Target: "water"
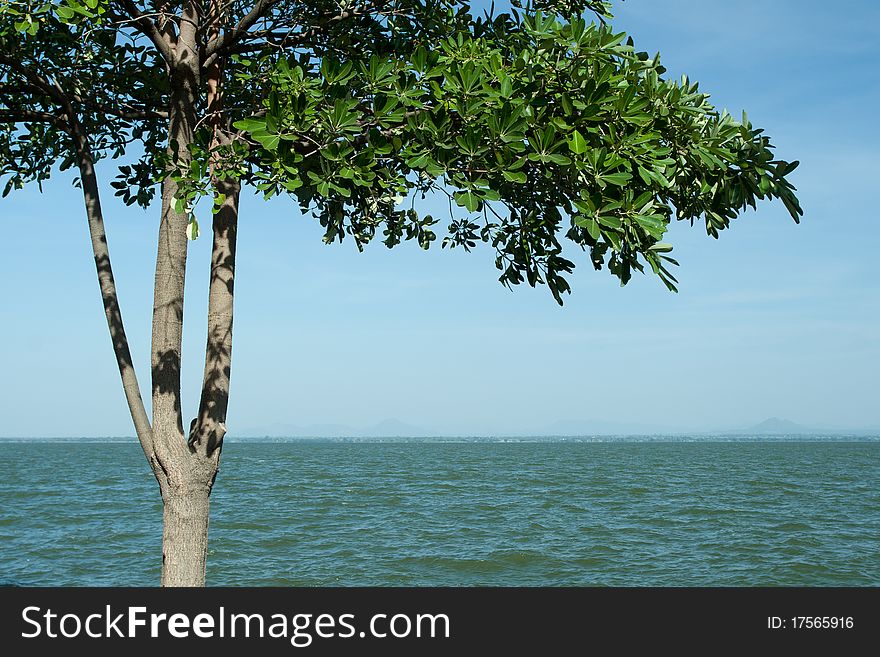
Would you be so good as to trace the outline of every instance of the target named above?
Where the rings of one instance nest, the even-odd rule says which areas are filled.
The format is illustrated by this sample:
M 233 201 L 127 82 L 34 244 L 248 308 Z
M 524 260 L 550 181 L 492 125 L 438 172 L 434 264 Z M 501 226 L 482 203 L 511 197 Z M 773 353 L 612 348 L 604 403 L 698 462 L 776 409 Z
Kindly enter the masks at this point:
M 227 444 L 212 503 L 208 581 L 215 585 L 620 585 L 624 586 L 695 585 L 880 585 L 880 442 L 749 442 L 463 443 L 236 443 Z M 158 488 L 136 443 L 6 443 L 0 445 L 0 582 L 30 585 L 155 585 L 159 578 L 161 515 Z

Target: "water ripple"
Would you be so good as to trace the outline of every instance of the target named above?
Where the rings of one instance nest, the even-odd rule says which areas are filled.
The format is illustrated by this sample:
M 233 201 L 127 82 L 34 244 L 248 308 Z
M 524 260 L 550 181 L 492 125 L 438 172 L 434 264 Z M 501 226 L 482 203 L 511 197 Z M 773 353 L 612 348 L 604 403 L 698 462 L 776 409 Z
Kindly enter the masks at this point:
M 299 443 L 229 444 L 213 498 L 208 582 L 227 585 L 808 585 L 880 585 L 880 443 L 647 443 L 361 444 Z M 154 585 L 158 580 L 162 514 L 157 487 L 136 444 L 54 444 L 0 443 L 0 562 L 3 582 L 31 585 Z

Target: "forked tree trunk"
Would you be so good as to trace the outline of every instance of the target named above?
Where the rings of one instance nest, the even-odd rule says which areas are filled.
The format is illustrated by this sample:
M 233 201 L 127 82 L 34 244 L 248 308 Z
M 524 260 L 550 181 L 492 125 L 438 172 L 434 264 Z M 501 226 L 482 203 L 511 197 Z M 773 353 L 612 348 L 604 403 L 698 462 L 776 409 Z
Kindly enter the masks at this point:
M 182 331 L 183 289 L 186 260 L 186 216 L 174 210 L 175 183 L 169 180 L 163 187 L 163 208 L 158 247 L 153 324 L 153 421 L 151 426 L 144 407 L 124 327 L 112 270 L 100 199 L 98 183 L 88 138 L 69 103 L 67 107 L 67 128 L 75 146 L 91 241 L 103 304 L 125 395 L 140 444 L 159 484 L 164 506 L 163 521 L 163 562 L 161 583 L 165 586 L 204 586 L 210 491 L 217 471 L 219 448 L 210 453 L 196 444 L 188 445 L 182 429 L 180 402 L 180 354 Z M 234 252 L 234 227 L 237 220 L 237 193 L 224 205 L 229 208 L 222 216 L 224 223 L 233 226 L 221 235 L 219 250 L 227 253 Z M 185 115 L 171 122 L 171 136 L 188 145 L 194 120 Z M 229 300 L 225 302 L 231 323 L 231 270 L 225 276 L 230 280 Z M 183 94 L 192 90 L 191 84 L 182 84 Z M 180 107 L 195 107 L 194 102 L 183 102 Z M 228 366 L 226 362 L 224 370 L 227 376 L 225 387 L 228 391 Z M 212 290 L 216 275 L 212 266 Z
M 159 478 L 164 507 L 162 586 L 204 586 L 205 578 L 211 489 L 218 471 L 227 411 L 231 363 L 233 304 L 239 184 L 216 173 L 212 159 L 212 178 L 217 194 L 224 198 L 212 221 L 213 237 L 204 377 L 198 413 L 184 434 L 180 395 L 180 373 L 188 215 L 175 209 L 177 184 L 171 177 L 164 182 L 155 286 L 153 329 L 153 430 L 164 477 Z M 195 127 L 201 74 L 198 47 L 199 3 L 187 2 L 177 41 L 172 76 L 169 141 L 185 171 Z M 214 147 L 220 143 L 224 126 L 219 120 L 222 104 L 220 60 L 206 72 L 209 125 L 214 128 Z M 211 2 L 212 36 L 216 36 L 221 4 Z
M 215 192 L 224 199 L 214 217 L 205 368 L 198 414 L 184 433 L 180 382 L 188 213 L 176 209 L 178 185 L 172 174 L 162 184 L 162 203 L 155 276 L 151 356 L 153 422 L 147 418 L 122 321 L 110 260 L 100 203 L 98 185 L 88 139 L 69 100 L 59 89 L 53 93 L 66 115 L 66 129 L 72 137 L 76 151 L 100 289 L 123 387 L 140 444 L 159 484 L 163 505 L 162 586 L 203 586 L 205 582 L 210 495 L 219 466 L 228 402 L 231 361 L 234 280 L 239 192 L 239 183 L 216 171 L 217 159 L 210 163 Z M 201 74 L 199 37 L 202 3 L 186 0 L 176 40 L 161 33 L 170 74 L 169 153 L 175 156 L 180 170 L 186 171 L 196 126 Z M 220 119 L 222 108 L 222 58 L 217 58 L 207 71 L 209 123 L 214 129 L 214 146 L 225 143 L 227 126 Z M 215 0 L 210 5 L 210 37 L 217 38 L 222 4 Z
M 219 466 L 228 400 L 231 361 L 234 275 L 239 189 L 236 183 L 218 186 L 221 194 L 225 192 L 225 200 L 213 220 L 213 242 L 208 317 L 208 330 L 204 379 L 198 417 L 193 420 L 188 441 L 182 485 L 163 488 L 164 513 L 162 586 L 203 586 L 205 581 L 210 501 L 210 495 Z
M 152 334 L 152 383 L 153 433 L 157 456 L 163 470 L 159 481 L 164 505 L 161 585 L 166 586 L 204 586 L 210 489 L 216 472 L 216 460 L 204 458 L 189 445 L 184 429 L 181 402 L 181 359 L 187 243 L 186 229 L 189 217 L 187 212 L 176 209 L 178 186 L 172 175 L 163 181 L 161 214 L 155 277 Z M 200 3 L 186 1 L 170 71 L 169 146 L 180 170 L 186 171 L 190 158 L 189 147 L 193 140 L 200 84 L 198 33 L 200 18 Z
M 74 116 L 68 123 L 76 151 L 91 241 L 105 313 L 126 398 L 140 444 L 159 483 L 164 506 L 163 519 L 163 555 L 162 582 L 163 586 L 202 586 L 205 580 L 210 491 L 217 468 L 217 455 L 200 454 L 187 446 L 180 427 L 179 388 L 179 348 L 160 351 L 159 367 L 154 367 L 154 406 L 157 391 L 167 405 L 154 415 L 154 423 L 163 433 L 156 435 L 147 417 L 137 380 L 124 327 L 113 275 L 100 201 L 99 189 L 89 142 Z M 182 311 L 182 273 L 185 266 L 185 242 L 176 245 L 170 234 L 175 217 L 163 213 L 157 273 L 157 291 L 154 336 L 165 340 L 164 346 L 172 346 L 176 335 L 179 340 Z M 238 213 L 227 213 L 223 216 L 226 223 L 232 222 L 232 248 L 234 253 L 234 224 Z M 166 195 L 173 198 L 175 187 L 165 189 Z M 171 317 L 161 310 L 173 310 Z M 228 252 L 229 247 L 221 244 L 222 250 Z M 231 296 L 228 305 L 231 320 Z M 232 200 L 226 205 L 236 208 Z
M 183 287 L 186 254 L 185 217 L 176 216 L 173 209 L 174 183 L 163 188 L 163 217 L 161 222 L 154 308 L 154 365 L 153 370 L 154 432 L 142 401 L 119 306 L 102 215 L 98 185 L 87 138 L 73 120 L 72 136 L 75 141 L 91 240 L 106 317 L 127 402 L 142 449 L 158 481 L 163 501 L 162 586 L 203 586 L 205 582 L 210 494 L 219 466 L 228 400 L 231 361 L 233 302 L 239 187 L 233 180 L 216 185 L 226 199 L 214 217 L 205 372 L 198 417 L 193 422 L 188 440 L 182 430 L 180 403 L 180 341 L 182 334 Z
M 162 183 L 162 203 L 155 276 L 151 355 L 153 422 L 147 416 L 126 337 L 111 265 L 101 208 L 97 178 L 88 137 L 68 96 L 57 82 L 53 85 L 36 74 L 31 81 L 58 104 L 59 113 L 49 117 L 72 137 L 81 180 L 91 241 L 105 313 L 126 398 L 141 447 L 159 484 L 163 505 L 162 586 L 203 586 L 205 582 L 210 495 L 219 466 L 228 402 L 231 361 L 234 277 L 240 183 L 218 170 L 219 158 L 212 158 L 210 165 L 216 195 L 224 197 L 214 218 L 205 369 L 198 414 L 184 434 L 180 381 L 188 212 L 176 209 L 178 185 L 171 174 Z M 203 3 L 197 0 L 184 0 L 178 34 L 157 28 L 145 17 L 137 19 L 154 29 L 143 28 L 165 57 L 170 81 L 169 152 L 177 161 L 173 167 L 186 172 L 197 122 L 201 77 Z M 206 72 L 209 126 L 214 130 L 214 147 L 228 143 L 228 123 L 222 119 L 222 57 L 214 57 Z M 210 0 L 207 24 L 209 39 L 218 39 L 224 4 L 219 0 Z M 271 3 L 258 4 L 241 25 L 246 30 Z
M 162 586 L 203 586 L 205 581 L 210 501 L 210 494 L 218 471 L 222 445 L 226 430 L 225 424 L 231 366 L 234 274 L 239 191 L 238 183 L 218 184 L 218 192 L 225 194 L 225 200 L 213 218 L 213 237 L 208 316 L 208 332 L 203 385 L 198 417 L 193 420 L 182 458 L 175 461 L 167 479 L 168 484 L 162 487 L 164 510 Z

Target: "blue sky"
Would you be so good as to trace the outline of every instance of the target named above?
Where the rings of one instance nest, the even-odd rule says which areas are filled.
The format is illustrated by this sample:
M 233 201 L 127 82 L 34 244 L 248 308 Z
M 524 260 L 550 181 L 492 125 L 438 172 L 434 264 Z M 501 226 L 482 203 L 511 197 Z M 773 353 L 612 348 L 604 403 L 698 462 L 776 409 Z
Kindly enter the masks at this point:
M 403 246 L 390 252 L 378 243 L 359 255 L 352 244 L 323 246 L 315 220 L 301 217 L 292 201 L 242 200 L 232 389 L 228 423 L 231 434 L 274 425 L 345 424 L 364 427 L 390 417 L 443 434 L 547 433 L 557 430 L 698 431 L 744 427 L 770 416 L 783 416 L 809 426 L 848 429 L 879 427 L 880 292 L 874 268 L 880 235 L 876 219 L 877 133 L 874 127 L 880 92 L 875 44 L 880 43 L 880 5 L 869 0 L 831 3 L 808 0 L 630 0 L 618 5 L 615 26 L 632 34 L 640 50 L 660 51 L 671 76 L 686 73 L 735 115 L 744 109 L 773 136 L 781 157 L 803 161 L 794 177 L 807 216 L 797 227 L 777 203 L 743 215 L 717 242 L 687 225 L 674 225 L 669 240 L 675 244 L 681 293 L 673 296 L 654 278 L 638 277 L 622 290 L 611 276 L 582 263 L 572 281 L 573 293 L 559 309 L 545 289 L 500 287 L 489 250 L 468 254 Z M 40 193 L 30 189 L 1 201 L 5 256 L 0 260 L 0 364 L 0 436 L 132 435 L 98 295 L 80 192 L 61 174 Z M 149 389 L 149 334 L 157 210 L 125 209 L 107 191 L 103 199 L 122 306 L 143 389 Z M 195 413 L 204 348 L 209 239 L 191 243 L 187 288 L 183 398 L 187 419 Z M 103 167 L 105 188 L 112 171 Z

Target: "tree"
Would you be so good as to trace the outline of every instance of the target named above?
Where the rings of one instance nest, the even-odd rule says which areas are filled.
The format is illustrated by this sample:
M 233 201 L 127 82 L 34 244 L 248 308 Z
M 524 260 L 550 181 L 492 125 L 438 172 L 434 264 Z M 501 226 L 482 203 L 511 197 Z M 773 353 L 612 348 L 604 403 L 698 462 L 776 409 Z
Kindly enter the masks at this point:
M 776 159 L 769 139 L 748 122 L 716 110 L 695 83 L 665 79 L 659 57 L 636 51 L 631 39 L 609 27 L 609 3 L 594 0 L 513 2 L 509 11 L 476 16 L 465 2 L 450 0 L 167 0 L 5 0 L 0 7 L 0 172 L 5 193 L 75 167 L 82 191 L 107 321 L 133 424 L 164 501 L 162 585 L 204 584 L 210 494 L 217 472 L 224 437 L 230 377 L 238 199 L 242 185 L 256 186 L 267 197 L 289 193 L 324 226 L 326 243 L 352 238 L 360 250 L 378 235 L 388 248 L 410 239 L 427 249 L 435 241 L 438 219 L 418 212 L 416 200 L 435 193 L 449 197 L 450 216 L 441 247 L 472 249 L 481 241 L 492 249 L 503 285 L 545 284 L 560 305 L 575 265 L 561 243 L 581 249 L 595 269 L 606 268 L 626 285 L 634 271 L 652 271 L 673 291 L 671 246 L 662 240 L 671 220 L 703 221 L 714 238 L 743 210 L 763 199 L 780 198 L 796 222 L 802 213 L 788 176 L 798 164 Z M 152 327 L 152 418 L 146 412 L 125 335 L 105 236 L 95 161 L 117 160 L 119 174 L 111 185 L 127 204 L 150 206 L 160 189 L 160 212 Z M 185 430 L 180 399 L 180 362 L 187 243 L 201 232 L 193 209 L 201 197 L 213 198 L 212 251 L 205 368 L 198 413 Z

